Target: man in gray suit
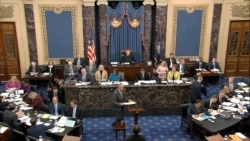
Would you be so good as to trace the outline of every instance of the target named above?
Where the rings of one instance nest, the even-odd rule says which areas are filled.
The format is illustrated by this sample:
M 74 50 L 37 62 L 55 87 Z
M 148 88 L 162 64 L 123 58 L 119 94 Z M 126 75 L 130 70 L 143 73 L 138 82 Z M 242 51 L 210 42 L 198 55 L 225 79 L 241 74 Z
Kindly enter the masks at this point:
M 64 75 L 66 80 L 69 80 L 76 79 L 76 78 L 78 71 L 77 67 L 76 66 L 72 64 L 72 61 L 68 61 L 68 63 L 69 64 L 65 65 L 64 70 Z
M 125 98 L 124 91 L 124 87 L 121 83 L 118 85 L 118 89 L 116 89 L 113 93 L 112 98 L 113 110 L 115 111 L 116 117 L 116 121 L 112 124 L 113 126 L 115 122 L 121 122 L 123 120 L 124 116 L 124 104 L 122 103 L 127 102 L 129 101 L 126 99 Z

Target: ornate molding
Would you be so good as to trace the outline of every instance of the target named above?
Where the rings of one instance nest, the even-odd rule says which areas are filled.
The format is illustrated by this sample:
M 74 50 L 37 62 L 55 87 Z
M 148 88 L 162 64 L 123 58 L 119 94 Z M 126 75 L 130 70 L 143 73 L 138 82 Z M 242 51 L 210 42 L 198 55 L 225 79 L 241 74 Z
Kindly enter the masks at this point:
M 43 43 L 44 49 L 43 47 L 44 53 L 44 60 L 46 60 L 46 61 L 50 59 L 53 60 L 58 60 L 62 58 L 49 58 L 48 45 L 47 29 L 46 25 L 46 21 L 45 12 L 48 11 L 53 11 L 57 14 L 61 14 L 64 11 L 69 11 L 71 12 L 72 20 L 72 24 L 73 46 L 73 56 L 76 56 L 77 52 L 77 48 L 76 31 L 76 6 L 57 5 L 52 6 L 50 5 L 49 5 L 39 5 L 39 7 L 41 15 L 41 21 L 43 37 Z
M 106 5 L 107 6 L 108 5 L 108 1 L 106 0 L 98 0 L 97 5 Z
M 169 0 L 157 0 L 156 3 L 157 6 L 166 6 L 167 5 L 167 1 Z
M 143 5 L 154 5 L 154 1 L 152 0 L 144 0 Z
M 206 26 L 207 12 L 208 6 L 206 5 L 191 5 L 187 6 L 175 6 L 174 9 L 173 17 L 174 15 L 173 31 L 172 44 L 172 48 L 171 53 L 172 51 L 175 55 L 176 49 L 176 44 L 177 22 L 178 11 L 180 10 L 184 10 L 188 13 L 191 14 L 195 11 L 198 10 L 202 10 L 203 14 L 202 13 L 201 30 L 200 37 L 200 41 L 199 56 L 202 56 L 204 43 L 205 35 Z M 186 58 L 195 58 L 198 56 L 181 56 L 179 57 Z
M 232 8 L 232 14 L 231 12 L 232 17 L 236 17 L 249 18 L 250 16 L 250 4 L 245 4 L 247 5 L 232 5 L 231 10 Z
M 83 5 L 86 6 L 94 6 L 95 4 L 95 0 L 82 0 Z
M 0 6 L 0 19 L 8 18 L 12 18 L 13 17 L 14 9 L 13 5 L 9 5 L 11 6 Z

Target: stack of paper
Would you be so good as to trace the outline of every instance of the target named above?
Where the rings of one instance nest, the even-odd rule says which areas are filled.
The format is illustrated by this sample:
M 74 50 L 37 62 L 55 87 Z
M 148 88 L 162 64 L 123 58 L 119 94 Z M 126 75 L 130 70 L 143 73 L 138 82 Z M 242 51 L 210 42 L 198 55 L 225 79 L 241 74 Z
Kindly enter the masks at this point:
M 0 133 L 3 134 L 8 128 L 9 127 L 2 126 L 0 129 Z
M 46 119 L 50 117 L 50 114 L 44 114 L 40 117 Z
M 70 120 L 68 120 L 66 121 L 64 126 L 70 127 L 74 127 L 76 121 Z

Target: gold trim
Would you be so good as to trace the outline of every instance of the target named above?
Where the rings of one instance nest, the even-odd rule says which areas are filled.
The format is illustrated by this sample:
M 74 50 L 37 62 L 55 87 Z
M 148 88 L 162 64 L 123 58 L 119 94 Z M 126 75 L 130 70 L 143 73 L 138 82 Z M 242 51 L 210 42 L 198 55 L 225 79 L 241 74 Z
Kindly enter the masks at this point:
M 190 14 L 194 12 L 194 7 L 192 6 L 188 7 L 186 7 L 186 12 Z
M 48 48 L 47 31 L 46 22 L 45 11 L 53 11 L 57 14 L 61 14 L 64 11 L 69 11 L 71 12 L 72 20 L 72 29 L 73 47 L 73 57 L 76 56 L 77 52 L 76 27 L 77 27 L 76 18 L 76 10 L 77 6 L 75 5 L 71 6 L 57 5 L 52 6 L 50 5 L 39 5 L 39 8 L 41 16 L 41 25 L 42 31 L 43 37 L 42 35 L 43 49 L 44 53 L 43 58 L 44 62 L 48 62 L 48 60 L 59 61 L 61 59 L 71 59 L 69 58 L 49 58 Z
M 204 45 L 205 47 L 204 43 L 206 27 L 207 13 L 208 5 L 193 5 L 189 6 L 180 5 L 176 6 L 174 8 L 173 18 L 174 16 L 173 28 L 172 45 L 172 49 L 171 49 L 174 54 L 176 54 L 176 39 L 177 23 L 177 18 L 178 14 L 177 14 L 179 10 L 186 10 L 187 13 L 192 12 L 192 13 L 196 10 L 202 10 L 203 13 L 202 14 L 201 28 L 200 41 L 199 56 L 202 56 L 203 55 Z M 198 56 L 179 56 L 177 57 L 184 58 L 197 58 Z M 188 8 L 189 10 L 189 12 L 187 10 Z
M 120 20 L 119 21 L 115 15 L 112 20 L 110 22 L 111 27 L 115 28 L 119 28 L 122 24 L 123 22 L 123 18 Z

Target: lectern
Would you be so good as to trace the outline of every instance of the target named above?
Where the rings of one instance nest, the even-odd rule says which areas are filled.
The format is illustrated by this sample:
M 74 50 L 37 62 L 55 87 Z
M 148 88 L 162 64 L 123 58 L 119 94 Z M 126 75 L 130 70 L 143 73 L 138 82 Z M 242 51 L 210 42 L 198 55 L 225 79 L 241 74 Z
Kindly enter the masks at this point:
M 139 113 L 145 111 L 145 109 L 138 107 L 132 107 L 134 108 L 129 108 L 128 110 L 129 112 L 133 112 L 134 114 L 134 124 L 138 124 L 138 117 Z

